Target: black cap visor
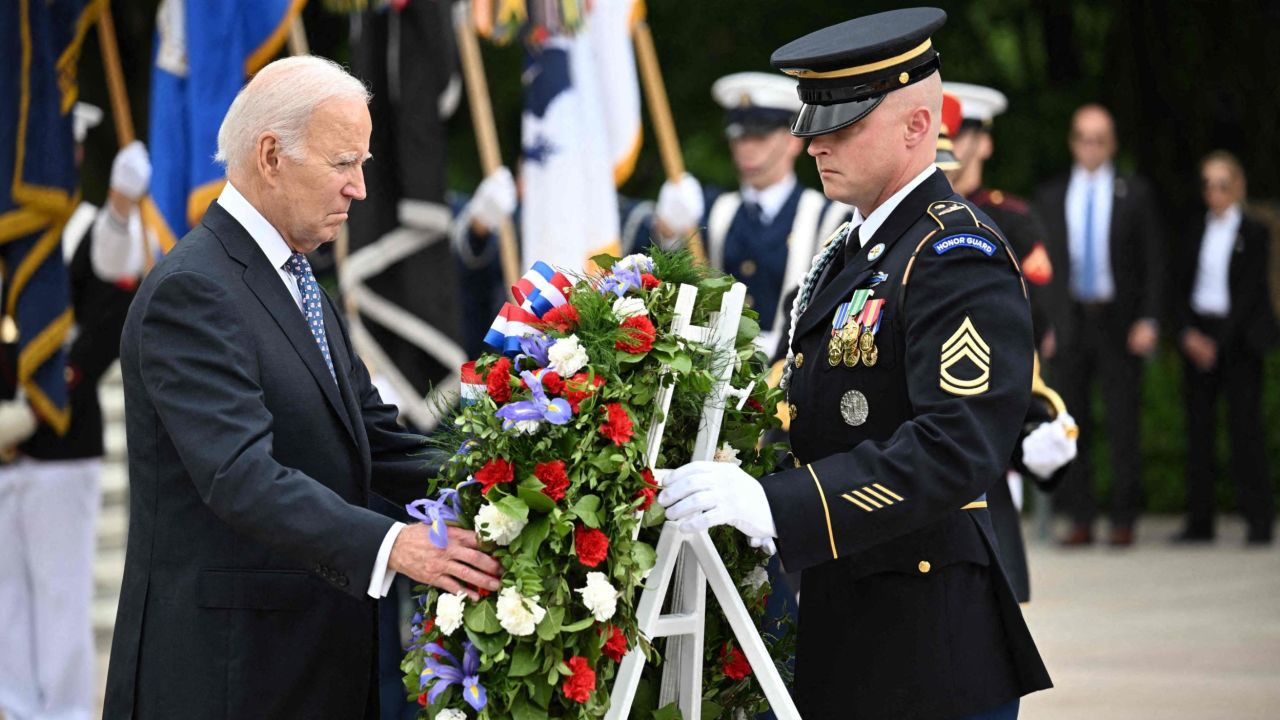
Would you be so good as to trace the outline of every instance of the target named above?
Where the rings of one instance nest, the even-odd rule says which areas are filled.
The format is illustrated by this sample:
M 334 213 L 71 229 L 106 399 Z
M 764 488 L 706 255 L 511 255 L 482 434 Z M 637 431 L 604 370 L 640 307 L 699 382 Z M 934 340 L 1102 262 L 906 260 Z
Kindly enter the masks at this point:
M 791 129 L 792 134 L 799 137 L 811 137 L 833 132 L 849 126 L 864 118 L 882 102 L 885 96 L 880 95 L 867 99 L 828 105 L 804 104 L 801 109 Z

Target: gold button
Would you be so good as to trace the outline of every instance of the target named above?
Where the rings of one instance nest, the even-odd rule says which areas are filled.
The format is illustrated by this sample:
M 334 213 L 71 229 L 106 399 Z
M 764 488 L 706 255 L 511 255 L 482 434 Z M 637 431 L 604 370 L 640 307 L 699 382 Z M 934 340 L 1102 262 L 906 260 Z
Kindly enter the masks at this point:
M 788 411 L 791 422 L 795 420 L 798 414 L 798 410 L 797 406 L 793 403 L 788 403 Z
M 748 259 L 743 261 L 739 267 L 740 276 L 750 278 L 757 272 L 757 266 L 753 261 Z
M 803 367 L 804 361 L 804 357 L 803 353 L 797 353 L 794 359 L 794 365 L 797 370 Z
M 908 81 L 910 76 L 907 72 L 902 72 L 899 76 L 899 82 L 905 85 Z
M 920 561 L 918 565 L 918 569 L 920 573 L 925 574 L 929 573 L 931 569 L 931 564 L 927 561 Z

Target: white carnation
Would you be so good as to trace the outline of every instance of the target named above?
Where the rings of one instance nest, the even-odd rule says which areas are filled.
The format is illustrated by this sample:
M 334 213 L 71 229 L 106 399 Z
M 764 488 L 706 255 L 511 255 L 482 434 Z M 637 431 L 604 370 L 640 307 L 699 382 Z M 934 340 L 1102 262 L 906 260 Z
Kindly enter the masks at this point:
M 446 708 L 438 712 L 435 716 L 435 720 L 466 720 L 466 716 L 464 712 L 460 710 L 452 708 Z
M 591 361 L 575 334 L 555 341 L 548 351 L 548 357 L 551 369 L 555 370 L 561 377 L 567 379 L 585 367 Z
M 632 317 L 648 315 L 648 311 L 642 299 L 634 297 L 620 297 L 615 300 L 612 307 L 613 313 L 620 322 Z
M 490 503 L 482 506 L 475 517 L 474 524 L 482 538 L 503 546 L 507 545 L 518 536 L 527 524 L 527 520 L 514 519 Z
M 768 581 L 768 574 L 765 566 L 759 565 L 754 568 L 744 577 L 740 583 L 741 586 L 750 590 L 755 591 L 763 587 Z
M 597 621 L 602 622 L 609 620 L 615 613 L 619 593 L 609 582 L 606 575 L 601 572 L 589 572 L 587 576 L 587 586 L 574 591 L 582 595 L 584 604 L 592 613 Z
M 525 598 L 513 587 L 507 587 L 502 590 L 497 600 L 496 614 L 502 628 L 514 636 L 527 636 L 534 632 L 537 624 L 542 620 L 546 613 L 545 609 L 537 604 L 538 597 Z
M 540 430 L 542 425 L 542 421 L 536 420 L 522 420 L 513 423 L 512 428 L 517 434 L 530 435 L 536 434 Z
M 616 263 L 614 268 L 618 269 L 631 270 L 641 273 L 652 273 L 654 268 L 653 259 L 644 254 L 632 254 L 623 258 Z
M 441 594 L 437 600 L 435 621 L 438 628 L 446 635 L 450 635 L 463 624 L 463 615 L 466 595 L 462 592 L 448 594 Z
M 739 451 L 726 442 L 715 452 L 714 459 L 715 462 L 731 463 L 737 466 L 741 466 L 742 462 L 739 458 Z

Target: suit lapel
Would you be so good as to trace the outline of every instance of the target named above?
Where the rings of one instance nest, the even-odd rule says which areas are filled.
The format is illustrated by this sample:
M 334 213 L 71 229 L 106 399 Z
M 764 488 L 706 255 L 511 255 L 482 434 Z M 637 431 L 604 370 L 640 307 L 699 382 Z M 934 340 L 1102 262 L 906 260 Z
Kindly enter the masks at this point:
M 351 363 L 350 358 L 354 356 L 347 345 L 344 329 L 339 319 L 337 307 L 327 293 L 322 288 L 321 293 L 327 337 L 331 348 L 331 354 L 338 380 L 339 389 L 348 417 L 358 424 L 363 422 L 360 400 L 350 382 L 351 372 Z M 370 459 L 367 442 L 361 444 L 360 440 L 362 433 L 352 433 L 360 452 L 360 461 L 364 467 L 366 480 L 371 472 Z
M 350 418 L 341 398 L 339 390 L 295 301 L 284 285 L 277 270 L 271 266 L 253 239 L 224 209 L 214 202 L 203 221 L 220 239 L 230 255 L 245 266 L 243 281 L 271 315 L 302 360 L 341 422 L 354 441 L 355 435 Z

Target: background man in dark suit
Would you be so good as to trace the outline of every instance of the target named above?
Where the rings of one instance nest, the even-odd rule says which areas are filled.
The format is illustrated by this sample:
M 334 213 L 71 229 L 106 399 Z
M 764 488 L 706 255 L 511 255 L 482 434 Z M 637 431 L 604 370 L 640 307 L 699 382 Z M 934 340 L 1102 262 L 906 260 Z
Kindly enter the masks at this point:
M 1080 427 L 1080 453 L 1059 491 L 1062 504 L 1073 524 L 1064 545 L 1090 544 L 1097 506 L 1093 493 L 1089 446 L 1094 436 L 1090 401 L 1095 380 L 1101 385 L 1108 426 L 1112 466 L 1111 544 L 1129 546 L 1142 501 L 1139 423 L 1143 361 L 1156 348 L 1164 250 L 1152 193 L 1147 183 L 1137 176 L 1118 176 L 1111 162 L 1117 147 L 1114 123 L 1108 111 L 1099 105 L 1085 105 L 1074 113 L 1069 143 L 1075 163 L 1070 174 L 1047 184 L 1037 192 L 1036 204 L 1047 230 L 1051 263 L 1069 298 L 1055 320 L 1058 347 L 1053 370 L 1068 407 L 1075 408 Z
M 1261 409 L 1263 362 L 1276 333 L 1268 297 L 1267 278 L 1269 236 L 1265 225 L 1243 213 L 1241 205 L 1246 195 L 1243 169 L 1235 157 L 1220 150 L 1207 156 L 1201 164 L 1201 181 L 1207 213 L 1189 235 L 1178 276 L 1177 325 L 1179 344 L 1184 356 L 1188 454 L 1186 527 L 1176 539 L 1185 542 L 1205 542 L 1213 540 L 1217 402 L 1220 393 L 1226 397 L 1231 454 L 1230 469 L 1236 484 L 1238 504 L 1249 525 L 1247 543 L 1268 545 L 1272 539 L 1274 504 L 1267 461 Z
M 106 718 L 376 717 L 375 602 L 398 572 L 452 592 L 468 586 L 498 589 L 499 564 L 477 550 L 474 534 L 450 528 L 447 548 L 436 548 L 423 525 L 404 526 L 366 508 L 372 489 L 403 503 L 426 493 L 427 472 L 421 437 L 400 430 L 394 407 L 382 403 L 331 301 L 318 287 L 304 254 L 335 238 L 353 201 L 365 197 L 362 166 L 369 157 L 370 118 L 365 87 L 330 61 L 302 55 L 272 63 L 256 75 L 233 102 L 219 131 L 219 159 L 227 164 L 229 182 L 203 219 L 146 278 L 130 310 L 121 345 L 132 492 L 130 533 L 104 711 Z

